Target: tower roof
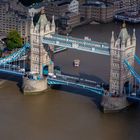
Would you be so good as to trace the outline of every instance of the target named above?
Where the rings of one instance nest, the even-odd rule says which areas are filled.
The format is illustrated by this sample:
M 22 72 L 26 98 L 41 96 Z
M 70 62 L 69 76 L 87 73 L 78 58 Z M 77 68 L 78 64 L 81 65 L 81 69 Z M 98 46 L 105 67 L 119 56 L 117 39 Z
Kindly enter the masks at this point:
M 126 41 L 129 37 L 129 36 L 125 23 L 123 23 L 122 28 L 121 30 L 118 38 L 122 39 L 120 40 L 122 41 Z
M 39 25 L 45 26 L 48 22 L 48 21 L 45 14 L 43 14 L 45 13 L 41 14 L 39 19 L 37 23 Z
M 44 8 L 41 12 L 41 14 L 37 23 L 36 26 L 38 29 L 41 28 L 45 28 L 45 27 L 49 22 L 46 17 L 44 10 Z

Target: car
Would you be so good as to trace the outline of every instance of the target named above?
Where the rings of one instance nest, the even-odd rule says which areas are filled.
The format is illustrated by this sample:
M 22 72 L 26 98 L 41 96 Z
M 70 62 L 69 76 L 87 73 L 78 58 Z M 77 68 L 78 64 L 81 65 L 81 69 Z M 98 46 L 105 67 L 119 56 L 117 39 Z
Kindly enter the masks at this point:
M 23 68 L 18 71 L 24 73 L 25 72 L 25 68 L 24 70 Z
M 48 77 L 49 76 L 53 78 L 56 78 L 56 75 L 53 73 L 48 73 Z
M 97 83 L 96 87 L 99 88 L 102 86 L 98 84 Z
M 136 96 L 136 93 L 132 92 L 134 93 L 131 93 L 132 96 Z

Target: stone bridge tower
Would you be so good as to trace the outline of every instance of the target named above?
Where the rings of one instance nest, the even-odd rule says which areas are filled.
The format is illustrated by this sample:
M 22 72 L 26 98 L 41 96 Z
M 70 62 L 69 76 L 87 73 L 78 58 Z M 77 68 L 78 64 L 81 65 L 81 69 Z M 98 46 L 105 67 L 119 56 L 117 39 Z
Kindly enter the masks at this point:
M 133 83 L 133 78 L 129 71 L 127 69 L 124 64 L 124 60 L 126 59 L 130 64 L 132 66 L 134 66 L 134 58 L 136 46 L 136 42 L 135 29 L 133 31 L 133 35 L 131 36 L 129 35 L 127 30 L 126 27 L 125 23 L 124 23 L 121 30 L 119 35 L 116 41 L 114 37 L 114 32 L 112 32 L 111 42 L 110 55 L 111 53 L 110 64 L 110 87 L 109 92 L 111 93 L 115 93 L 119 95 L 122 95 L 124 92 L 124 84 L 127 82 L 132 85 Z
M 43 73 L 43 68 L 44 66 L 48 66 L 49 72 L 53 72 L 53 61 L 52 63 L 51 58 L 47 50 L 49 49 L 42 44 L 42 39 L 44 36 L 48 36 L 52 33 L 55 33 L 55 28 L 54 15 L 52 18 L 52 22 L 48 21 L 45 14 L 44 9 L 41 12 L 40 18 L 39 19 L 36 25 L 34 27 L 33 21 L 33 17 L 32 19 L 30 31 L 30 36 L 31 52 L 31 57 L 30 68 L 31 72 L 34 72 L 40 74 L 41 77 Z

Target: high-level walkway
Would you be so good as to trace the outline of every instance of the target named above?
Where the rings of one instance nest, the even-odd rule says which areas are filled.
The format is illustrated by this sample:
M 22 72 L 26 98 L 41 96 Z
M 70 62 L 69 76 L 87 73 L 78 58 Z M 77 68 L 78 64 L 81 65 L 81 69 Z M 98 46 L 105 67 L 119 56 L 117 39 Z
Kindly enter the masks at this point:
M 107 43 L 98 42 L 87 39 L 81 39 L 69 36 L 65 36 L 56 34 L 52 34 L 52 35 L 48 37 L 48 36 L 43 38 L 42 41 L 42 43 L 52 45 L 59 46 L 67 48 L 76 49 L 78 50 L 90 52 L 100 54 L 106 55 L 110 55 L 110 45 Z

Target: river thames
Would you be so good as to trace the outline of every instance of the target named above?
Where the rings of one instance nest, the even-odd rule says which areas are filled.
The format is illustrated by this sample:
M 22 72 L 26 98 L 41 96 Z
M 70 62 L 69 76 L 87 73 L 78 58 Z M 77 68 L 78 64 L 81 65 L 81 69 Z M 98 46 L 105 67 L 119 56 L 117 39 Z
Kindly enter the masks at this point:
M 109 114 L 105 114 L 100 111 L 97 106 L 97 102 L 95 102 L 95 96 L 89 96 L 92 94 L 86 91 L 72 88 L 61 87 L 63 88 L 60 90 L 49 90 L 44 92 L 40 95 L 34 96 L 23 96 L 23 95 L 19 88 L 18 82 L 19 78 L 13 78 L 9 75 L 5 80 L 5 75 L 0 74 L 0 78 L 3 80 L 0 80 L 0 139 L 5 140 L 139 140 L 140 134 L 140 105 L 132 106 L 125 110 L 118 113 Z M 85 77 L 92 79 L 96 79 L 108 83 L 109 79 L 109 56 L 105 56 L 73 50 L 67 50 L 62 52 L 55 55 L 55 64 L 61 67 L 62 71 L 69 74 L 79 75 Z M 114 29 L 116 37 L 118 35 L 121 27 L 121 24 L 110 23 L 108 24 L 86 25 L 75 28 L 71 34 L 76 37 L 83 38 L 84 36 L 88 36 L 92 38 L 92 40 L 104 42 L 110 42 L 112 29 L 113 31 Z M 136 30 L 137 42 L 137 46 L 136 53 L 140 58 L 140 25 L 127 25 L 128 29 L 131 35 L 134 27 Z M 73 68 L 73 59 L 80 59 L 80 68 Z M 137 72 L 140 72 L 140 66 L 136 65 Z

